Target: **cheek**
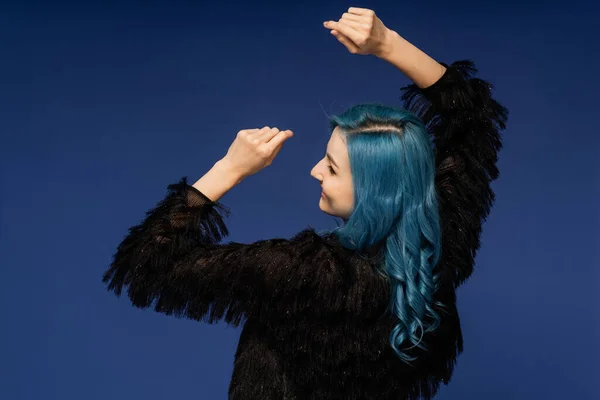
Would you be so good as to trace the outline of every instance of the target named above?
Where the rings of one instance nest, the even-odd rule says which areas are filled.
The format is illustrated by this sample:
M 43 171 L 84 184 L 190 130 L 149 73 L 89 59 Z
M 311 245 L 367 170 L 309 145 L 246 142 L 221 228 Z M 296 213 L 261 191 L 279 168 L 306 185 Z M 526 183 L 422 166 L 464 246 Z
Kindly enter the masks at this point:
M 319 194 L 323 200 L 327 200 L 331 197 L 332 193 L 332 191 L 331 186 L 326 183 L 328 182 L 323 182 L 321 189 L 321 190 L 319 193 Z

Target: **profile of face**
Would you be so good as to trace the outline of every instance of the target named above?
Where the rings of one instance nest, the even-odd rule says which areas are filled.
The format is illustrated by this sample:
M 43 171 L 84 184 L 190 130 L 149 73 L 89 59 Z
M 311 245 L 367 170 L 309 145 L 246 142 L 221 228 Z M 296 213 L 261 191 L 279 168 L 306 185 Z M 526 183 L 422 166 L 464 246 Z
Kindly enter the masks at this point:
M 311 176 L 318 180 L 321 184 L 322 190 L 319 206 L 322 211 L 330 215 L 339 217 L 345 220 L 349 218 L 353 209 L 353 186 L 348 152 L 347 146 L 338 126 L 333 131 L 327 145 L 326 154 L 311 170 Z

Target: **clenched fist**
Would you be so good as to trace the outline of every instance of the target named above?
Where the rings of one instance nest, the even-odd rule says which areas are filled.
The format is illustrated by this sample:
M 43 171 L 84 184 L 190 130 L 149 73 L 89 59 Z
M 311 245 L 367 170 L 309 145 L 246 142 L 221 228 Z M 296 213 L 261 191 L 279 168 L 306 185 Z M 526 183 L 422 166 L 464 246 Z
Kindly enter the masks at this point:
M 354 54 L 382 56 L 387 50 L 390 40 L 390 36 L 393 32 L 384 25 L 380 19 L 376 16 L 374 11 L 369 9 L 350 7 L 337 22 L 333 21 L 327 21 L 323 23 L 326 28 L 331 29 L 330 33 L 336 37 L 350 52 Z
M 221 160 L 241 177 L 246 177 L 256 173 L 270 165 L 275 157 L 281 149 L 284 141 L 293 136 L 293 132 L 289 130 L 280 131 L 279 129 L 266 126 L 261 129 L 249 129 L 239 131 L 236 138 L 228 150 L 227 155 Z

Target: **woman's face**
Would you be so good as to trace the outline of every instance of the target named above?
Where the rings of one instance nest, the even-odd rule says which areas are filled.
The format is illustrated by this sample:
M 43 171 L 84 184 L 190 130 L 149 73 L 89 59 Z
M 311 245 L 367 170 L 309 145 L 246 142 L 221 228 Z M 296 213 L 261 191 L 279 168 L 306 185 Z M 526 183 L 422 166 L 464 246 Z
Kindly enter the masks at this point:
M 330 139 L 327 144 L 326 155 L 315 165 L 311 171 L 311 176 L 320 181 L 322 189 L 322 194 L 319 202 L 319 206 L 321 210 L 330 215 L 339 217 L 345 219 L 349 217 L 353 209 L 353 187 L 348 154 L 347 147 L 340 133 L 339 127 L 336 127 L 333 131 Z

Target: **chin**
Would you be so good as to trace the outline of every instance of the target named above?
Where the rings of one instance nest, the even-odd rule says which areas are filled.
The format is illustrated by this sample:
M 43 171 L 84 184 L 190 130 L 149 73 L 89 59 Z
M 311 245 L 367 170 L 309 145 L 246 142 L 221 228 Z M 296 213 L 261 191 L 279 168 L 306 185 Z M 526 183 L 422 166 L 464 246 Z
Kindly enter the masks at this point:
M 319 202 L 319 208 L 325 213 L 333 217 L 335 217 L 342 218 L 342 217 L 338 215 L 330 209 L 327 205 L 328 204 L 322 197 Z
M 319 208 L 324 212 L 331 215 L 328 205 L 324 198 L 321 197 L 319 201 Z

